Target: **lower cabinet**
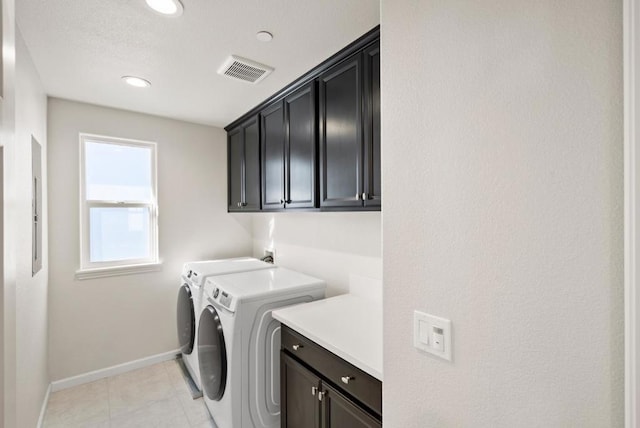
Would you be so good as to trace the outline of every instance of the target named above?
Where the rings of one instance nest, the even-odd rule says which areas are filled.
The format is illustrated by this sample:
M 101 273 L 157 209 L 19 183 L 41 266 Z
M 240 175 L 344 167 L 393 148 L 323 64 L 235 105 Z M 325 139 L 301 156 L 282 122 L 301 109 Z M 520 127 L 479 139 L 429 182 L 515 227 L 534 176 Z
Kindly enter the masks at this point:
M 283 350 L 281 353 L 281 427 L 294 428 L 316 428 L 320 427 L 320 404 L 317 397 L 320 385 L 320 378 L 290 357 Z
M 366 412 L 360 407 L 347 397 L 325 383 L 321 383 L 321 388 L 322 400 L 323 406 L 321 419 L 324 423 L 320 426 L 326 427 L 345 428 L 361 428 L 382 427 L 381 423 Z
M 368 428 L 381 427 L 381 382 L 365 373 L 296 332 L 283 325 L 282 334 L 281 367 L 281 428 Z

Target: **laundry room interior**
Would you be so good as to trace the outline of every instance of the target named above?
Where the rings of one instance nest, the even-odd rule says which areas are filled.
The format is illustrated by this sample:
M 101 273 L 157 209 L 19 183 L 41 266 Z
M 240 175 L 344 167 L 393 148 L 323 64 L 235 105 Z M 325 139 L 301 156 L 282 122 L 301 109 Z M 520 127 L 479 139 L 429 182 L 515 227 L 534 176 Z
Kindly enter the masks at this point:
M 393 0 L 309 1 L 242 0 L 234 2 L 178 0 L 78 1 L 2 0 L 2 49 L 0 109 L 3 209 L 0 308 L 0 428 L 47 427 L 343 428 L 362 427 L 633 427 L 625 346 L 625 287 L 623 1 L 458 2 Z

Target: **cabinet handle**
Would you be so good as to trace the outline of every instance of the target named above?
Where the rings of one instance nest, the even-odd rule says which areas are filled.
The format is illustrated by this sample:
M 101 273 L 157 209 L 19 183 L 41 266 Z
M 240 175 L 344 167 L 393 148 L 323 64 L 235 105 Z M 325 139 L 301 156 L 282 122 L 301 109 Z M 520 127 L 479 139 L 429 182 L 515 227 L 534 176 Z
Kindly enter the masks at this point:
M 362 196 L 362 200 L 367 200 L 369 199 L 367 193 L 364 193 L 363 191 Z
M 248 205 L 248 203 L 244 202 L 240 204 L 242 205 L 240 206 L 244 207 Z
M 280 204 L 284 204 L 285 201 L 282 199 L 280 199 Z
M 294 344 L 296 345 L 292 345 L 292 349 L 295 351 L 297 351 L 301 348 L 303 347 L 303 346 L 299 344 Z
M 289 199 L 285 201 L 287 204 L 291 204 L 293 202 L 291 201 L 293 200 Z
M 360 200 L 360 195 L 358 192 L 355 197 L 356 197 L 356 200 Z
M 324 397 L 326 394 L 326 392 L 321 392 L 323 391 L 319 392 L 318 393 L 318 400 L 321 401 L 322 401 Z
M 242 207 L 242 203 L 240 202 L 238 202 L 237 205 L 237 207 L 240 207 L 238 208 Z
M 312 395 L 315 396 L 318 390 L 318 388 L 314 386 L 311 389 Z
M 341 381 L 345 384 L 349 384 L 350 380 L 354 380 L 354 377 L 348 376 L 343 376 L 342 378 L 341 376 Z

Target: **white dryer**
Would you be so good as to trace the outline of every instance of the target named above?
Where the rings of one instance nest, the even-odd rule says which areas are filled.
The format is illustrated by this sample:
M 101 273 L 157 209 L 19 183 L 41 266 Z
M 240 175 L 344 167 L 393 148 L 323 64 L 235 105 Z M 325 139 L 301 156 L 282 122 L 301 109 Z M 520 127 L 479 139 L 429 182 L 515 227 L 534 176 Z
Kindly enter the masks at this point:
M 207 278 L 214 275 L 223 275 L 232 273 L 276 268 L 273 264 L 266 263 L 254 258 L 243 257 L 237 258 L 190 262 L 184 263 L 181 279 L 181 286 L 179 290 L 177 302 L 177 329 L 180 348 L 185 365 L 197 388 L 201 390 L 201 384 L 199 372 L 198 355 L 196 348 L 197 329 L 200 313 L 202 306 L 201 302 L 204 283 Z
M 203 309 L 200 319 L 198 335 L 198 353 L 205 403 L 218 428 L 275 428 L 280 426 L 280 323 L 271 317 L 271 312 L 277 308 L 324 298 L 326 282 L 282 267 L 275 269 L 212 277 L 206 281 L 203 299 Z

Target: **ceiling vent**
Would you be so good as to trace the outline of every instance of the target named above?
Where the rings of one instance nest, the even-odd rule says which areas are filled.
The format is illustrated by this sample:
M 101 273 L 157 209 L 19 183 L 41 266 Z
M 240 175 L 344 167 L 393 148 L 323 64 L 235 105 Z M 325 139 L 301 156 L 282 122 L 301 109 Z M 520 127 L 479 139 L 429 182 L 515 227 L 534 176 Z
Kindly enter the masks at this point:
M 273 68 L 257 62 L 233 55 L 230 55 L 218 71 L 218 73 L 233 79 L 251 83 L 257 83 L 265 78 L 274 70 Z

